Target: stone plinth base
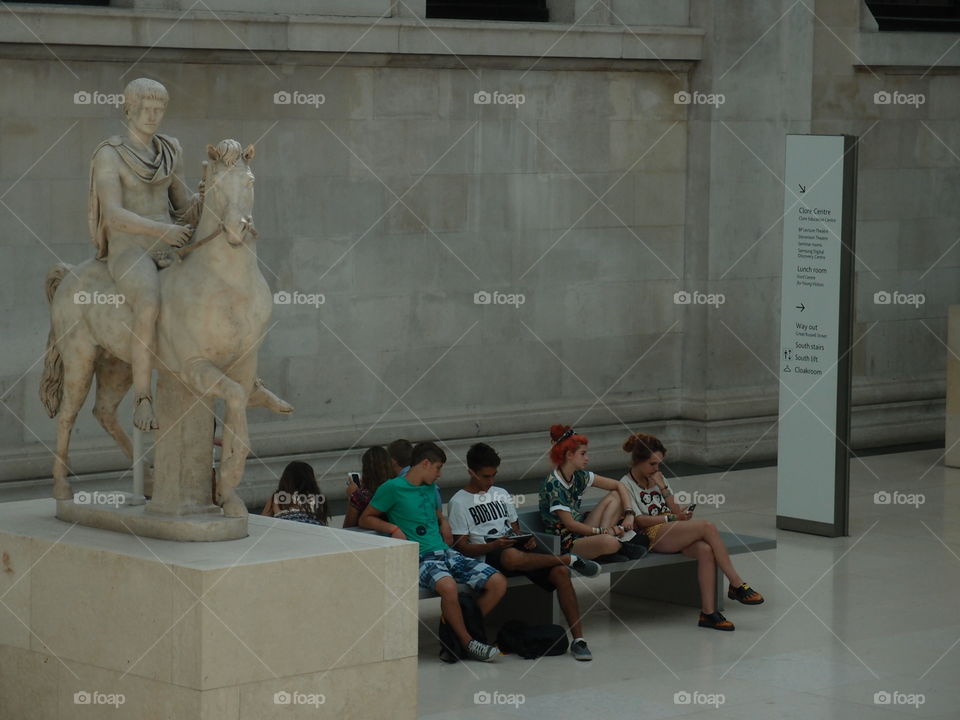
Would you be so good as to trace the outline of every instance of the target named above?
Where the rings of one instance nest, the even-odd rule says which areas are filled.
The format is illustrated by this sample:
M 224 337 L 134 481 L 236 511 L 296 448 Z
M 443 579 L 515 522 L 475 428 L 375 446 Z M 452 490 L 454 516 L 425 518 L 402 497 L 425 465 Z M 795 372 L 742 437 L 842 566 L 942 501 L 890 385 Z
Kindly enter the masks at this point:
M 247 517 L 233 518 L 224 517 L 221 510 L 213 505 L 211 513 L 180 516 L 167 516 L 149 513 L 149 505 L 133 505 L 111 501 L 117 495 L 127 498 L 129 494 L 95 492 L 86 494 L 91 497 L 91 502 L 81 502 L 60 500 L 56 501 L 56 517 L 63 521 L 100 529 L 126 533 L 137 536 L 179 541 L 219 541 L 239 539 L 247 536 Z M 97 503 L 97 496 L 103 496 L 107 500 Z
M 118 719 L 267 720 L 274 718 L 412 718 L 416 717 L 417 659 L 417 545 L 368 535 L 252 515 L 247 538 L 218 543 L 183 543 L 136 537 L 62 522 L 54 518 L 55 501 L 51 499 L 0 504 L 0 705 L 2 717 L 48 720 Z

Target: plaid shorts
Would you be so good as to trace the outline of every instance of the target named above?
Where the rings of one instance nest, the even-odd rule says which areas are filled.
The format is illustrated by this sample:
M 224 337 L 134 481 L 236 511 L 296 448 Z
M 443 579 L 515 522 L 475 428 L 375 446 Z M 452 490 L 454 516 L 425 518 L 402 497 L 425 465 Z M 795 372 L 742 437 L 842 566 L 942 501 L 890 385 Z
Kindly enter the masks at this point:
M 475 590 L 479 590 L 483 588 L 489 578 L 498 572 L 494 567 L 450 549 L 422 553 L 419 557 L 419 581 L 420 585 L 433 591 L 437 582 L 445 577 L 451 577 L 458 583 L 463 583 Z

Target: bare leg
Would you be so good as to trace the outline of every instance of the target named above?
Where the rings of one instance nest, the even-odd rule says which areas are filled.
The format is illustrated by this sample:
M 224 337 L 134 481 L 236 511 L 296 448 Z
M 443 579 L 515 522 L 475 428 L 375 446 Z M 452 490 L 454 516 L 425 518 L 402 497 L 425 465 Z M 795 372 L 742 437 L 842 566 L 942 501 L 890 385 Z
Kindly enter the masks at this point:
M 702 611 L 706 614 L 711 614 L 716 610 L 715 603 L 716 568 L 714 555 L 710 546 L 705 541 L 696 541 L 682 550 L 684 554 L 699 561 L 697 573 L 701 597 Z
M 697 541 L 703 541 L 709 545 L 713 553 L 716 563 L 734 586 L 739 586 L 744 582 L 732 565 L 729 555 L 717 530 L 713 523 L 706 521 L 689 520 L 669 524 L 660 531 L 650 549 L 654 551 L 668 553 L 682 551 L 688 546 Z
M 126 329 L 133 334 L 130 340 L 130 354 L 135 395 L 134 425 L 144 431 L 158 429 L 152 405 L 152 372 L 155 353 L 156 322 L 159 310 L 160 294 L 156 267 L 151 257 L 140 247 L 129 247 L 108 257 L 109 269 L 126 304 L 130 307 L 133 313 L 133 325 Z
M 497 573 L 489 578 L 485 584 L 477 601 L 477 605 L 483 616 L 488 615 L 493 608 L 498 604 L 505 594 L 507 587 L 506 579 L 503 574 Z
M 442 617 L 460 641 L 465 649 L 473 639 L 467 631 L 460 606 L 457 586 L 452 577 L 444 577 L 437 582 L 434 589 L 441 599 L 441 607 Z
M 597 535 L 595 536 L 583 537 L 575 540 L 571 548 L 572 552 L 585 559 L 593 559 L 605 555 L 613 554 L 619 551 L 621 544 L 614 536 L 608 535 Z
M 549 578 L 557 589 L 558 597 L 558 602 L 574 638 L 583 637 L 578 602 L 569 573 L 565 568 L 558 566 L 550 571 Z
M 594 507 L 584 520 L 585 524 L 595 527 L 611 527 L 617 523 L 622 517 L 622 505 L 618 492 L 611 491 L 607 493 L 603 499 Z
M 558 556 L 546 553 L 528 552 L 522 551 L 515 548 L 506 548 L 501 552 L 500 561 L 505 570 L 520 572 L 528 572 L 539 569 L 545 569 L 560 566 L 569 566 L 571 557 L 567 554 Z

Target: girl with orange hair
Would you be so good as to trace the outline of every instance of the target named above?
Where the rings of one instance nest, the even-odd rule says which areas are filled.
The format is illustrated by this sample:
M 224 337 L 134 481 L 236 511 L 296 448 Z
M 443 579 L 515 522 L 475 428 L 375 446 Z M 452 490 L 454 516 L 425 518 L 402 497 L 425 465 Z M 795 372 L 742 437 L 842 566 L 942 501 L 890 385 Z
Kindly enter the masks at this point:
M 550 429 L 552 444 L 550 456 L 554 469 L 541 486 L 539 510 L 545 532 L 561 536 L 561 551 L 586 560 L 620 552 L 621 543 L 618 538 L 633 529 L 636 510 L 632 508 L 626 488 L 613 479 L 600 476 L 586 470 L 588 462 L 587 450 L 588 440 L 584 435 L 578 434 L 569 426 L 555 425 Z M 610 491 L 585 517 L 580 508 L 583 494 L 590 486 Z
M 680 508 L 659 468 L 667 450 L 660 440 L 653 435 L 637 433 L 627 438 L 622 449 L 631 454 L 631 466 L 620 482 L 629 494 L 639 513 L 636 518 L 637 529 L 647 534 L 652 552 L 669 553 L 680 552 L 698 561 L 698 574 L 702 606 L 698 626 L 728 631 L 734 630 L 735 626 L 720 613 L 715 605 L 716 581 L 716 566 L 720 568 L 730 581 L 728 597 L 748 605 L 762 604 L 763 596 L 746 584 L 736 571 L 717 529 L 712 522 L 692 520 L 692 507 Z

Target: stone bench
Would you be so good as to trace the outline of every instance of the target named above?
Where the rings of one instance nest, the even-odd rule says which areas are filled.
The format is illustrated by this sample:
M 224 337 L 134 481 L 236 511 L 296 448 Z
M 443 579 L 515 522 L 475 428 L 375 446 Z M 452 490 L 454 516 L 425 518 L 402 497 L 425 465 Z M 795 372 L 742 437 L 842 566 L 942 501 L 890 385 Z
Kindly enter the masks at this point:
M 674 603 L 697 608 L 701 608 L 700 593 L 697 578 L 697 562 L 681 553 L 666 554 L 654 552 L 634 561 L 618 555 L 596 560 L 601 564 L 601 574 L 610 574 L 610 592 L 620 595 Z M 564 625 L 555 592 L 549 594 L 523 576 L 507 577 L 508 592 L 488 619 L 495 624 L 506 619 L 518 619 L 537 624 L 551 623 Z M 522 531 L 533 533 L 540 548 L 553 554 L 560 554 L 560 540 L 558 536 L 543 532 L 538 510 L 530 510 L 517 514 Z M 776 548 L 776 540 L 748 535 L 719 532 L 731 556 Z M 719 566 L 716 571 L 716 608 L 721 611 L 724 607 L 727 584 Z M 420 587 L 420 600 L 439 597 L 433 591 Z M 468 592 L 467 586 L 459 585 L 461 591 Z M 352 528 L 361 532 L 374 532 L 357 528 Z

